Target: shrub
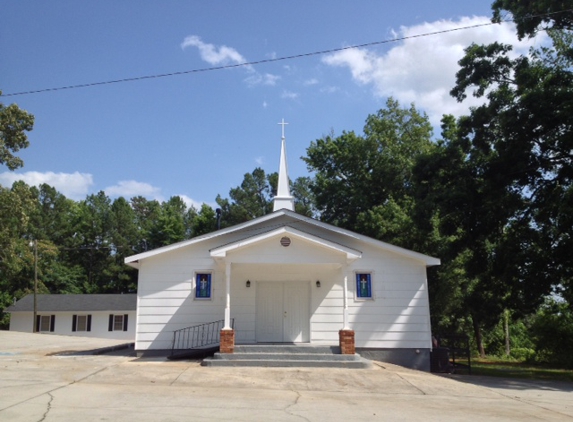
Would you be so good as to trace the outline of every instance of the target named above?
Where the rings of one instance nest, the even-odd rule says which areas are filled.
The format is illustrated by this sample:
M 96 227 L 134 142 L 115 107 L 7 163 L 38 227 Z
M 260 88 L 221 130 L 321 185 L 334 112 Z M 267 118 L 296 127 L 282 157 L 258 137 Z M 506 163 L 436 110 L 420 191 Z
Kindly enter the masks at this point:
M 558 302 L 553 299 L 549 299 L 540 309 L 536 315 L 531 328 L 535 338 L 535 347 L 537 354 L 537 360 L 564 368 L 573 368 L 573 312 L 567 302 Z
M 518 361 L 531 363 L 535 361 L 536 357 L 536 352 L 534 349 L 522 347 L 518 347 L 511 350 L 510 355 L 513 358 Z

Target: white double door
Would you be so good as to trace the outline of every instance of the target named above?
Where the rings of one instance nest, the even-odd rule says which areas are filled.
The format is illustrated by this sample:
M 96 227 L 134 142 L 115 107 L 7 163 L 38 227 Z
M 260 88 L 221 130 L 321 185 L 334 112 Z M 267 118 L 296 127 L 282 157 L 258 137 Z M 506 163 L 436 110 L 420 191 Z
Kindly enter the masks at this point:
M 257 282 L 256 317 L 256 342 L 310 342 L 310 299 L 310 284 L 306 282 Z

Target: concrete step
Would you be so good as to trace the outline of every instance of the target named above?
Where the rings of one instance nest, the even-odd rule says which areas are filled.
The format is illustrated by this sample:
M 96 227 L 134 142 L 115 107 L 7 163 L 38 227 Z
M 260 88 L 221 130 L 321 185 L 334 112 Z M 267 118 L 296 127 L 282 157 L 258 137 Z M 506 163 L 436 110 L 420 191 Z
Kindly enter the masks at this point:
M 258 360 L 260 359 L 242 360 L 212 359 L 204 359 L 201 364 L 202 366 L 215 367 L 305 367 L 328 368 L 336 368 L 359 369 L 369 368 L 371 364 L 370 362 L 364 359 L 357 361 L 322 360 Z
M 357 361 L 363 359 L 358 355 L 325 354 L 319 353 L 246 353 L 244 352 L 228 354 L 218 353 L 218 352 L 213 355 L 213 359 L 224 360 L 303 360 L 310 361 L 314 360 L 321 361 Z
M 321 367 L 344 368 L 367 368 L 371 366 L 371 362 L 357 354 L 351 355 L 340 355 L 340 348 L 336 346 L 318 346 L 305 344 L 285 345 L 262 345 L 236 345 L 233 354 L 215 353 L 212 358 L 207 358 L 202 361 L 202 366 L 234 367 L 238 366 L 257 367 Z
M 340 355 L 340 347 L 338 346 L 298 344 L 290 345 L 257 344 L 255 345 L 235 345 L 234 349 L 235 353 L 277 353 L 300 354 L 331 354 Z

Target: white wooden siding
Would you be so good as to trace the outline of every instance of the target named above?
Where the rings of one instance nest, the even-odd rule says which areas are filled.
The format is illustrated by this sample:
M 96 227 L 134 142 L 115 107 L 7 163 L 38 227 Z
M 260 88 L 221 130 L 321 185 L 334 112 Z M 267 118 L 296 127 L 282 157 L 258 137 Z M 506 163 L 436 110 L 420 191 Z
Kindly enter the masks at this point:
M 425 263 L 413 258 L 382 250 L 373 245 L 310 225 L 304 230 L 315 235 L 360 251 L 363 257 L 347 265 L 345 254 L 296 238 L 288 248 L 280 246 L 279 237 L 264 240 L 246 247 L 230 251 L 225 259 L 231 263 L 231 317 L 235 319 L 236 343 L 251 343 L 255 341 L 256 317 L 256 282 L 303 281 L 310 284 L 310 317 L 311 343 L 338 344 L 338 332 L 343 326 L 343 277 L 348 276 L 348 312 L 350 328 L 356 331 L 356 347 L 397 348 L 431 348 L 429 308 Z M 230 236 L 208 240 L 183 248 L 150 257 L 141 261 L 139 273 L 136 350 L 171 348 L 172 330 L 223 319 L 225 304 L 225 264 L 210 257 L 209 250 L 239 239 L 246 234 L 234 233 Z M 193 278 L 196 271 L 212 271 L 212 296 L 210 300 L 194 300 Z M 367 271 L 372 273 L 373 300 L 358 300 L 355 296 L 355 271 Z M 316 288 L 316 280 L 320 280 L 322 287 Z M 251 288 L 246 287 L 246 280 L 251 280 Z
M 135 340 L 136 315 L 136 311 L 92 311 L 88 312 L 84 311 L 76 312 L 38 312 L 38 315 L 55 315 L 54 332 L 41 332 L 44 334 L 48 334 L 115 339 L 124 339 L 131 342 Z M 33 312 L 12 312 L 10 319 L 10 331 L 32 332 L 33 328 Z M 108 331 L 109 319 L 109 314 L 120 315 L 128 314 L 128 331 Z M 91 315 L 91 331 L 72 331 L 72 325 L 73 315 Z

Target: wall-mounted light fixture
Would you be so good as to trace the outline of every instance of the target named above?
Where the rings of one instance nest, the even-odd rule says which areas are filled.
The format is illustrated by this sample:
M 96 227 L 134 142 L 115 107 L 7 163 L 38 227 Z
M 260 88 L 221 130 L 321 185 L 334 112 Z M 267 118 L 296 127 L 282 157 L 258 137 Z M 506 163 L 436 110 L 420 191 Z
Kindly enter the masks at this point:
M 321 283 L 318 279 L 316 282 L 316 287 L 319 288 L 321 287 Z
M 246 286 L 248 289 L 251 285 L 251 284 L 250 280 L 247 280 L 246 282 Z

